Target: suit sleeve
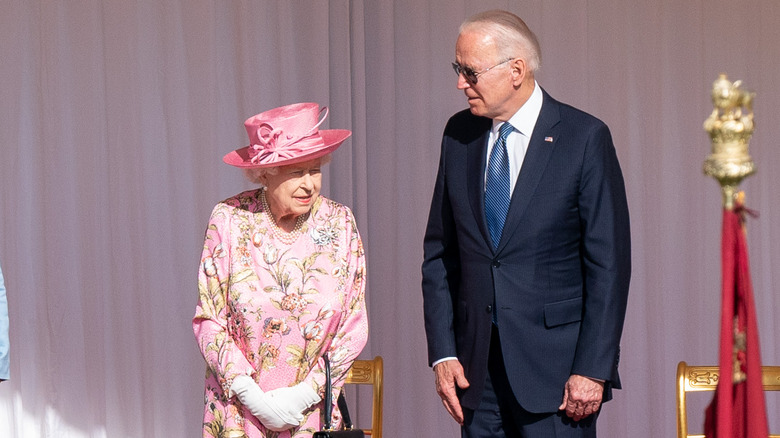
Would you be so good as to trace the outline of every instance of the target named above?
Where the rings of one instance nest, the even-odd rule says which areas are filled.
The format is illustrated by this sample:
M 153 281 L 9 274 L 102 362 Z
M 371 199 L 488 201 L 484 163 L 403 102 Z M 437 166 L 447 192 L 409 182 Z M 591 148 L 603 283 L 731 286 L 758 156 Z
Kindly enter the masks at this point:
M 582 239 L 581 253 L 584 271 L 584 311 L 572 373 L 605 380 L 611 387 L 620 388 L 617 366 L 619 359 L 620 340 L 626 311 L 631 267 L 630 230 L 628 209 L 623 178 L 610 133 L 607 127 L 600 122 L 589 136 L 584 158 L 579 198 L 579 210 Z
M 458 245 L 455 230 L 452 209 L 447 195 L 446 178 L 446 146 L 447 138 L 445 129 L 445 136 L 443 140 L 438 170 L 424 240 L 424 258 L 422 266 L 422 287 L 424 303 L 424 315 L 428 349 L 429 366 L 439 359 L 457 356 L 455 341 L 453 299 L 456 290 L 459 271 Z

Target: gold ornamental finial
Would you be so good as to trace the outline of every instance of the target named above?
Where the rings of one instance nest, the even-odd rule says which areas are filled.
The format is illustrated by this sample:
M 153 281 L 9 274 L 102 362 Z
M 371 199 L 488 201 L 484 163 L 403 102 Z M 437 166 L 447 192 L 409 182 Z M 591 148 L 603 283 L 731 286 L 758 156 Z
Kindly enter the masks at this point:
M 714 107 L 713 111 L 704 123 L 704 128 L 709 134 L 712 145 L 712 152 L 704 162 L 704 173 L 717 179 L 722 188 L 724 207 L 731 210 L 734 205 L 734 197 L 741 181 L 747 176 L 755 172 L 754 164 L 748 152 L 749 142 L 754 130 L 752 103 L 755 93 L 741 89 L 741 81 L 730 82 L 725 74 L 720 74 L 713 84 L 712 99 Z

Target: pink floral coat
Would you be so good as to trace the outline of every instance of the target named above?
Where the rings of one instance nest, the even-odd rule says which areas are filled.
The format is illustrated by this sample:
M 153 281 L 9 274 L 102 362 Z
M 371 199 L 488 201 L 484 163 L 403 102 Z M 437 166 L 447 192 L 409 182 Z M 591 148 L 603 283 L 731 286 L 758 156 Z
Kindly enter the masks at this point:
M 320 196 L 316 201 L 298 239 L 287 245 L 274 237 L 268 218 L 262 211 L 259 190 L 250 190 L 221 202 L 213 210 L 206 233 L 199 273 L 199 299 L 193 321 L 193 329 L 200 349 L 207 364 L 203 429 L 203 437 L 308 437 L 322 426 L 321 403 L 304 413 L 305 420 L 299 427 L 279 433 L 267 430 L 235 397 L 227 397 L 233 378 L 241 374 L 251 375 L 264 391 L 305 382 L 311 384 L 322 397 L 325 379 L 322 356 L 327 351 L 331 361 L 335 425 L 341 421 L 335 401 L 347 372 L 367 341 L 368 329 L 364 295 L 366 282 L 364 251 L 354 218 L 349 208 Z

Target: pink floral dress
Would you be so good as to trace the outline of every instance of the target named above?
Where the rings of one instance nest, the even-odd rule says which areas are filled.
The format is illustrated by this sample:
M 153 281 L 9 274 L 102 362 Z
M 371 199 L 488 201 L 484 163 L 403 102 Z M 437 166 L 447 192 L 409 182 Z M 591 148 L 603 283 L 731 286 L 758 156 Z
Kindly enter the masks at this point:
M 367 342 L 368 329 L 364 295 L 366 280 L 364 252 L 352 213 L 349 208 L 320 196 L 315 202 L 298 238 L 289 245 L 274 236 L 268 217 L 262 212 L 259 189 L 245 192 L 221 202 L 214 208 L 208 225 L 199 272 L 199 299 L 193 321 L 193 329 L 200 349 L 207 364 L 203 437 L 308 437 L 321 428 L 321 402 L 304 413 L 305 421 L 298 427 L 280 433 L 267 430 L 236 398 L 226 396 L 234 378 L 241 374 L 251 375 L 264 391 L 307 382 L 322 396 L 325 382 L 322 354 L 329 353 L 334 397 L 334 423 L 340 423 L 340 415 L 335 405 L 336 396 L 352 363 Z

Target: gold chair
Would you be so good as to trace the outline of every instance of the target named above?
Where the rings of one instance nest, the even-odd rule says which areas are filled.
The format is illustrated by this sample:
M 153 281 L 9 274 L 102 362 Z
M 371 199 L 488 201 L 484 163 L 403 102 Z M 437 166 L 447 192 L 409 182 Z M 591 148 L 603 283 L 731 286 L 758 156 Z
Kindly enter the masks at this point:
M 383 360 L 381 356 L 377 356 L 370 360 L 355 360 L 346 378 L 345 384 L 361 384 L 372 385 L 372 416 L 371 429 L 362 428 L 366 434 L 376 438 L 382 438 L 382 416 L 383 384 Z
M 700 366 L 688 365 L 684 360 L 678 363 L 677 372 L 677 434 L 678 438 L 705 438 L 703 434 L 692 435 L 688 433 L 687 425 L 686 396 L 687 392 L 708 391 L 715 391 L 719 378 L 719 366 Z M 764 391 L 780 391 L 780 366 L 762 366 L 762 383 Z M 770 434 L 768 438 L 780 438 L 780 435 Z

